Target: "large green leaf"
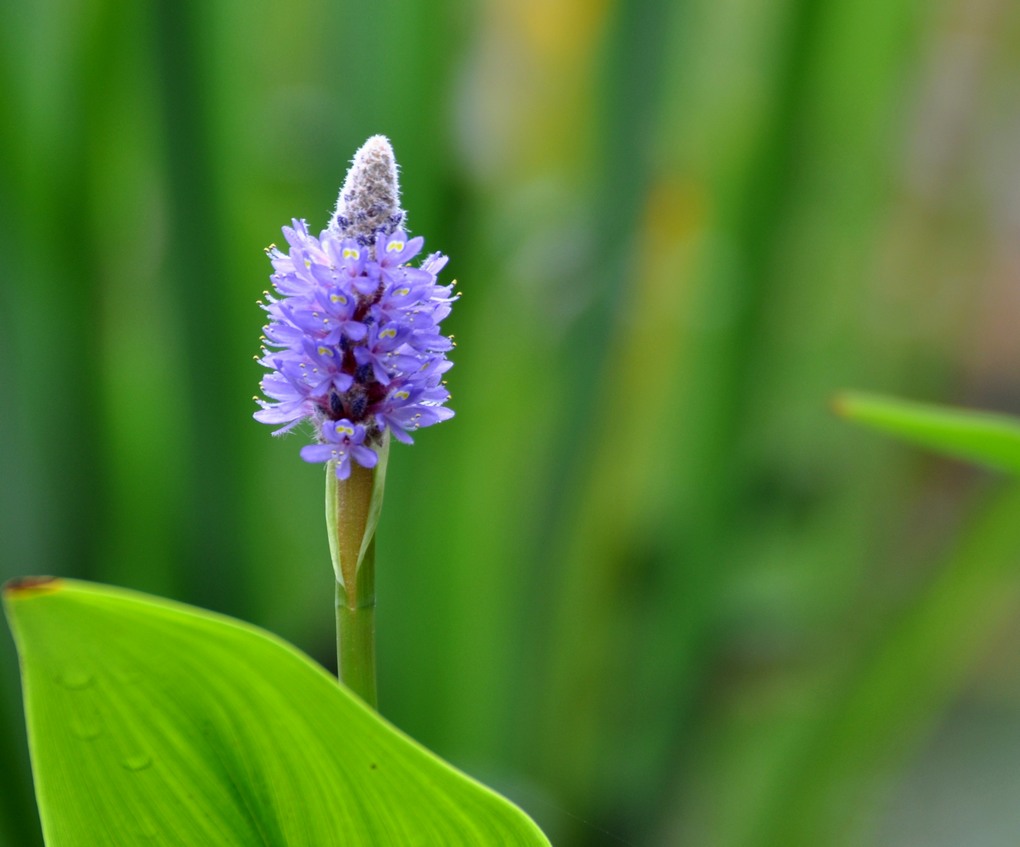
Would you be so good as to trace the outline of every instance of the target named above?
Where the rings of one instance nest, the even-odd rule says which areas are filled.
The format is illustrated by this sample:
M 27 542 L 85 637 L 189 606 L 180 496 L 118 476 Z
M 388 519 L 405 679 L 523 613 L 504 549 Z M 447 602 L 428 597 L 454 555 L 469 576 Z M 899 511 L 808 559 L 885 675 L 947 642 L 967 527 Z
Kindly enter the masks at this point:
M 834 404 L 838 413 L 848 418 L 948 456 L 967 460 L 998 470 L 1020 475 L 1020 421 L 1003 415 L 954 409 L 858 393 L 848 393 L 838 396 Z
M 540 845 L 549 843 L 526 815 L 503 798 L 450 767 L 370 711 L 323 670 L 291 646 L 257 628 L 207 612 L 131 592 L 72 580 L 24 580 L 6 587 L 4 598 L 21 657 L 31 751 L 44 833 L 51 847 L 141 844 L 178 845 Z

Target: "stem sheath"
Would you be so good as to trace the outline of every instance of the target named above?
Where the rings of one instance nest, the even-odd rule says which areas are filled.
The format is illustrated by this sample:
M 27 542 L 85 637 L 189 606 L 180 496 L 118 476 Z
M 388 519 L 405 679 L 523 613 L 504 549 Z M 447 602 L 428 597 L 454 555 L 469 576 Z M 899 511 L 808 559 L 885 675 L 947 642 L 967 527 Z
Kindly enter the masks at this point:
M 326 516 L 330 547 L 336 578 L 336 615 L 338 674 L 340 681 L 373 709 L 377 709 L 375 626 L 375 531 L 381 506 L 388 445 L 386 440 L 380 450 L 380 460 L 375 469 L 367 469 L 353 462 L 349 477 L 343 481 L 336 478 L 334 462 L 328 463 L 326 482 Z

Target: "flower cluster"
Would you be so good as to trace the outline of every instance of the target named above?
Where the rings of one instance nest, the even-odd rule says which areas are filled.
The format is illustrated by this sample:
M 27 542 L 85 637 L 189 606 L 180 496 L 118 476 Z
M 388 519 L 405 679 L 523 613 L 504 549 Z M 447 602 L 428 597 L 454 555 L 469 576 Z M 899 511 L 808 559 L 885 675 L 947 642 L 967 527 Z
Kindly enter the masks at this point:
M 445 356 L 454 344 L 438 328 L 456 298 L 450 286 L 437 285 L 436 276 L 448 259 L 435 252 L 414 268 L 406 264 L 422 251 L 423 238 L 410 238 L 400 226 L 405 216 L 396 205 L 396 172 L 388 142 L 377 135 L 356 156 L 330 226 L 315 238 L 302 220 L 282 229 L 290 251 L 269 247 L 275 293 L 268 293 L 263 307 L 270 317 L 263 336 L 269 346 L 257 360 L 269 370 L 260 384 L 269 401 L 261 400 L 255 419 L 281 427 L 273 434 L 285 433 L 307 418 L 313 424 L 317 442 L 300 450 L 306 462 L 335 462 L 337 478 L 349 478 L 352 460 L 365 468 L 374 468 L 386 432 L 409 444 L 413 430 L 448 419 L 454 413 L 443 405 L 449 396 L 441 377 L 453 365 Z M 380 191 L 371 184 L 365 197 L 358 194 L 359 185 L 381 168 L 387 195 L 379 204 Z

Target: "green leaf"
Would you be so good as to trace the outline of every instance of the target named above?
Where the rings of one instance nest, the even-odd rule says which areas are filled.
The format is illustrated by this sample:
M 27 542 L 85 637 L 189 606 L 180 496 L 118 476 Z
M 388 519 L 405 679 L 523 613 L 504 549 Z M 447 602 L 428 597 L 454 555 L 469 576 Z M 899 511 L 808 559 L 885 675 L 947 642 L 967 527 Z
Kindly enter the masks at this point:
M 970 461 L 997 470 L 1020 475 L 1020 421 L 1003 415 L 955 409 L 857 393 L 845 393 L 836 398 L 834 406 L 838 413 L 850 419 L 945 455 Z
M 193 845 L 548 845 L 535 823 L 508 801 L 447 765 L 372 712 L 303 654 L 270 634 L 242 622 L 132 592 L 68 580 L 43 579 L 9 584 L 3 595 L 21 658 L 29 736 L 43 830 L 50 847 L 140 844 Z

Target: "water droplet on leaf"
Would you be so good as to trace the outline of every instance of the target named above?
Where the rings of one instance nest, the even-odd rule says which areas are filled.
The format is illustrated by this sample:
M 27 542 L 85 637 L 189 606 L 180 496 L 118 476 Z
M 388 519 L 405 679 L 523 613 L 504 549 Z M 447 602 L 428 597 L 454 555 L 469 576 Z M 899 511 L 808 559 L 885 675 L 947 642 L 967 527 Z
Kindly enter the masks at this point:
M 141 753 L 127 758 L 122 761 L 123 767 L 131 771 L 140 771 L 152 766 L 152 761 L 151 756 Z
M 80 669 L 71 669 L 62 673 L 58 678 L 59 682 L 65 687 L 72 690 L 80 690 L 88 687 L 94 683 L 94 676 L 87 671 Z
M 70 725 L 73 733 L 78 739 L 89 741 L 96 739 L 102 734 L 102 728 L 98 723 L 86 721 L 78 719 L 73 719 Z

